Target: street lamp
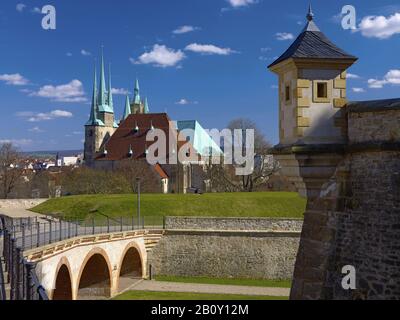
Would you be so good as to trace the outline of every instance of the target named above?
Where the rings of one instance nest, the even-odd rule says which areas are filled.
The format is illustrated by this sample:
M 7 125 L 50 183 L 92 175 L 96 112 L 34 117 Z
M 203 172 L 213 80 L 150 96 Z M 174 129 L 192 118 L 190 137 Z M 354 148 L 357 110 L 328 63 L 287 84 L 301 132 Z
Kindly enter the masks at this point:
M 141 179 L 137 177 L 136 179 L 137 185 L 137 214 L 138 222 L 138 226 L 140 226 L 140 208 L 141 210 L 140 205 L 140 195 Z

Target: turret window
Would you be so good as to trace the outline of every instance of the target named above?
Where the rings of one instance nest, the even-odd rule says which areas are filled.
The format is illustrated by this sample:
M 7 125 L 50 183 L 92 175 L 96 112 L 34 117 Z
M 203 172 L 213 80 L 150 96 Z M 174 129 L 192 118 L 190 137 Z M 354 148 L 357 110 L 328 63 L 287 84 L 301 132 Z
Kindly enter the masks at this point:
M 327 85 L 327 83 L 319 82 L 321 83 L 317 83 L 317 98 L 328 98 Z
M 314 81 L 313 86 L 313 101 L 316 103 L 329 103 L 331 100 L 332 86 L 332 82 L 330 81 Z
M 286 103 L 290 103 L 291 101 L 291 90 L 290 85 L 286 85 L 285 88 L 285 101 Z

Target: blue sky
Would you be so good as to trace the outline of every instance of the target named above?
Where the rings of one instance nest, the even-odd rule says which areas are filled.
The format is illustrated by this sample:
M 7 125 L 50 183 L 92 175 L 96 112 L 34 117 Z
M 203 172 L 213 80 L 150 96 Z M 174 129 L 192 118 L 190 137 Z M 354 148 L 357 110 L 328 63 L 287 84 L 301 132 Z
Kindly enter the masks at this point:
M 106 62 L 112 65 L 115 93 L 133 92 L 134 78 L 139 77 L 142 96 L 148 96 L 151 112 L 166 112 L 175 120 L 197 119 L 205 128 L 224 128 L 230 120 L 239 117 L 246 117 L 254 120 L 272 143 L 278 143 L 277 78 L 265 68 L 287 48 L 302 29 L 309 1 L 297 0 L 277 1 L 257 0 L 121 0 L 107 1 L 50 0 L 44 1 L 28 0 L 3 0 L 0 4 L 0 142 L 11 141 L 24 150 L 81 149 L 85 122 L 89 115 L 94 60 L 99 57 L 103 44 Z M 364 100 L 399 97 L 400 71 L 400 5 L 393 1 L 354 0 L 350 2 L 357 10 L 357 33 L 341 28 L 340 13 L 347 1 L 330 1 L 314 0 L 313 5 L 317 26 L 335 43 L 361 59 L 349 71 L 351 75 L 348 86 L 349 100 Z M 48 3 L 57 9 L 57 30 L 43 30 L 41 8 Z M 125 97 L 117 93 L 114 97 L 117 118 L 121 118 Z

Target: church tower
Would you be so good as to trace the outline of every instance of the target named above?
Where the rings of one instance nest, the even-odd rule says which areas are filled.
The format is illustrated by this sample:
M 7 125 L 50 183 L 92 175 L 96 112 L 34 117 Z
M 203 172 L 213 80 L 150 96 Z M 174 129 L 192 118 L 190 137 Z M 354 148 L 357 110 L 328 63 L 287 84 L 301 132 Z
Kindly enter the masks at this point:
M 131 110 L 132 114 L 146 114 L 150 112 L 147 99 L 146 97 L 145 100 L 141 100 L 140 92 L 139 83 L 138 79 L 136 79 L 134 91 L 134 96 L 131 105 Z
M 280 146 L 320 144 L 340 144 L 345 142 L 347 138 L 344 108 L 347 102 L 346 97 L 346 71 L 357 59 L 336 46 L 320 31 L 314 21 L 314 15 L 310 6 L 307 16 L 307 25 L 291 46 L 274 62 L 268 68 L 279 76 L 279 108 L 280 130 Z
M 102 53 L 101 62 L 101 69 L 99 90 L 97 93 L 97 80 L 96 69 L 95 71 L 93 93 L 91 107 L 90 119 L 85 126 L 85 135 L 84 158 L 85 164 L 90 167 L 94 167 L 95 159 L 98 153 L 104 151 L 106 143 L 114 133 L 118 126 L 115 121 L 112 91 L 111 80 L 111 70 L 109 74 L 108 90 L 106 90 L 106 85 L 104 65 L 104 58 Z

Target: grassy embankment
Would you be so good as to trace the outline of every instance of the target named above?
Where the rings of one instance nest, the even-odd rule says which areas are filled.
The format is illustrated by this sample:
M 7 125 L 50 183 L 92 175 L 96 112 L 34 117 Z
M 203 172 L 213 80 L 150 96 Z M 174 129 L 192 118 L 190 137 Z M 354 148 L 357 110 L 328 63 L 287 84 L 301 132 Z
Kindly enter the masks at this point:
M 163 194 L 143 194 L 141 198 L 141 215 L 147 217 L 182 216 L 236 217 L 265 217 L 288 218 L 298 218 L 302 219 L 306 204 L 306 200 L 299 197 L 297 193 L 283 192 L 258 192 L 256 193 L 218 193 L 199 195 Z M 136 215 L 137 202 L 135 194 L 128 195 L 92 195 L 72 196 L 49 200 L 32 209 L 34 212 L 60 216 L 69 219 L 84 219 L 104 215 L 111 217 L 128 217 Z

